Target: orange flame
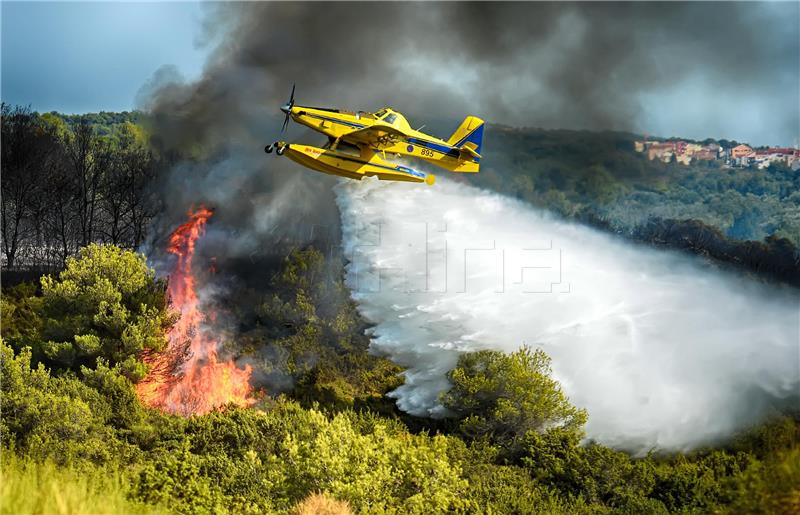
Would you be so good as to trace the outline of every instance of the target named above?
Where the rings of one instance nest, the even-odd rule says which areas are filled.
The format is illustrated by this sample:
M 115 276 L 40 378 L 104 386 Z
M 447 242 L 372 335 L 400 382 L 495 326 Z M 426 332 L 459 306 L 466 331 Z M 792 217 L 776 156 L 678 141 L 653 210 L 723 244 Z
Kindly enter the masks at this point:
M 233 361 L 221 361 L 218 357 L 219 341 L 202 326 L 207 317 L 201 310 L 196 290 L 195 278 L 192 272 L 192 264 L 196 241 L 204 234 L 206 223 L 213 213 L 210 209 L 202 207 L 196 211 L 189 213 L 189 221 L 178 227 L 170 236 L 168 251 L 179 258 L 168 280 L 168 291 L 172 307 L 180 312 L 180 317 L 169 332 L 167 348 L 162 352 L 146 355 L 144 359 L 151 369 L 149 375 L 136 386 L 138 396 L 145 404 L 163 411 L 186 416 L 206 413 L 218 407 L 231 403 L 242 406 L 249 406 L 254 402 L 250 380 L 252 369 L 248 364 L 244 369 L 238 368 Z M 209 317 L 213 319 L 216 313 L 210 312 Z

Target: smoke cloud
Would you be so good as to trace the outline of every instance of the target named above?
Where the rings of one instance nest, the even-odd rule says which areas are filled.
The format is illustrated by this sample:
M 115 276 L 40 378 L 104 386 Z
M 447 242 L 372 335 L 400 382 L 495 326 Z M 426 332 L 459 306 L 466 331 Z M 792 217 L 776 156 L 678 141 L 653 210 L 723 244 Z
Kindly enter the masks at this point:
M 274 133 L 279 117 L 277 107 L 284 102 L 293 82 L 297 82 L 299 103 L 369 109 L 389 104 L 411 116 L 412 124 L 452 121 L 468 113 L 509 125 L 575 129 L 664 130 L 681 136 L 750 138 L 755 143 L 787 143 L 800 136 L 800 114 L 796 108 L 800 86 L 800 6 L 795 3 L 597 3 L 455 3 L 229 3 L 210 7 L 204 40 L 216 46 L 198 83 L 163 89 L 148 105 L 161 115 L 165 145 L 210 144 L 256 139 L 259 144 Z
M 771 287 L 710 268 L 695 259 L 679 254 L 630 245 L 586 227 L 559 221 L 520 202 L 445 179 L 432 187 L 377 183 L 343 183 L 337 188 L 348 267 L 347 281 L 364 317 L 374 324 L 372 349 L 407 368 L 405 384 L 393 393 L 402 409 L 421 416 L 443 415 L 437 396 L 449 387 L 445 375 L 455 364 L 460 352 L 491 348 L 510 352 L 524 345 L 541 348 L 553 358 L 554 373 L 573 402 L 589 411 L 588 437 L 612 446 L 645 452 L 652 448 L 682 450 L 713 442 L 756 422 L 772 411 L 800 401 L 800 299 L 795 291 Z

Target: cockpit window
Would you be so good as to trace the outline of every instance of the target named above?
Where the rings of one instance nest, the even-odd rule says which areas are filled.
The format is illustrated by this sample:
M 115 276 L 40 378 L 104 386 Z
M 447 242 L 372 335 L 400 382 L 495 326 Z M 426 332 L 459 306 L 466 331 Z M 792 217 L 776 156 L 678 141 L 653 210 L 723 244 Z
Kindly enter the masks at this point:
M 394 113 L 392 113 L 383 118 L 383 122 L 387 123 L 388 124 L 393 124 L 395 121 L 397 117 L 396 116 Z
M 377 118 L 381 118 L 387 111 L 386 109 L 382 109 L 375 113 L 375 117 Z

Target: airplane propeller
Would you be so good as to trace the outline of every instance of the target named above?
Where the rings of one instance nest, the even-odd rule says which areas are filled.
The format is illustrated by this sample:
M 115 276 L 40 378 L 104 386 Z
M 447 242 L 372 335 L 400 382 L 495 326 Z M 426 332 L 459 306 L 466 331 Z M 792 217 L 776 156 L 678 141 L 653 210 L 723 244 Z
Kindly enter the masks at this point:
M 281 131 L 282 135 L 288 125 L 290 119 L 291 111 L 294 105 L 295 84 L 293 84 L 292 90 L 290 96 L 289 101 L 284 105 L 280 108 L 286 115 Z
M 291 116 L 291 112 L 294 105 L 295 84 L 294 82 L 288 102 L 279 108 L 286 114 L 280 134 L 283 135 L 288 125 Z M 273 149 L 277 149 L 277 154 L 282 155 L 285 148 L 284 146 L 279 146 L 277 141 L 275 144 L 267 145 L 264 149 L 266 153 L 271 153 Z

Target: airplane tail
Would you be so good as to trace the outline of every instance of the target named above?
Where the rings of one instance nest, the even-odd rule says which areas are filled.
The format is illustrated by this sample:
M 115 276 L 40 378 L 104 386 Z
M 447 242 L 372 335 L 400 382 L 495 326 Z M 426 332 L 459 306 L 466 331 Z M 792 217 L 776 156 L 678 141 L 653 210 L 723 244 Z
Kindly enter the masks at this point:
M 448 140 L 448 144 L 459 149 L 462 160 L 470 162 L 473 166 L 458 167 L 452 171 L 477 172 L 479 169 L 480 156 L 484 129 L 484 120 L 473 116 L 468 116 L 465 119 Z

